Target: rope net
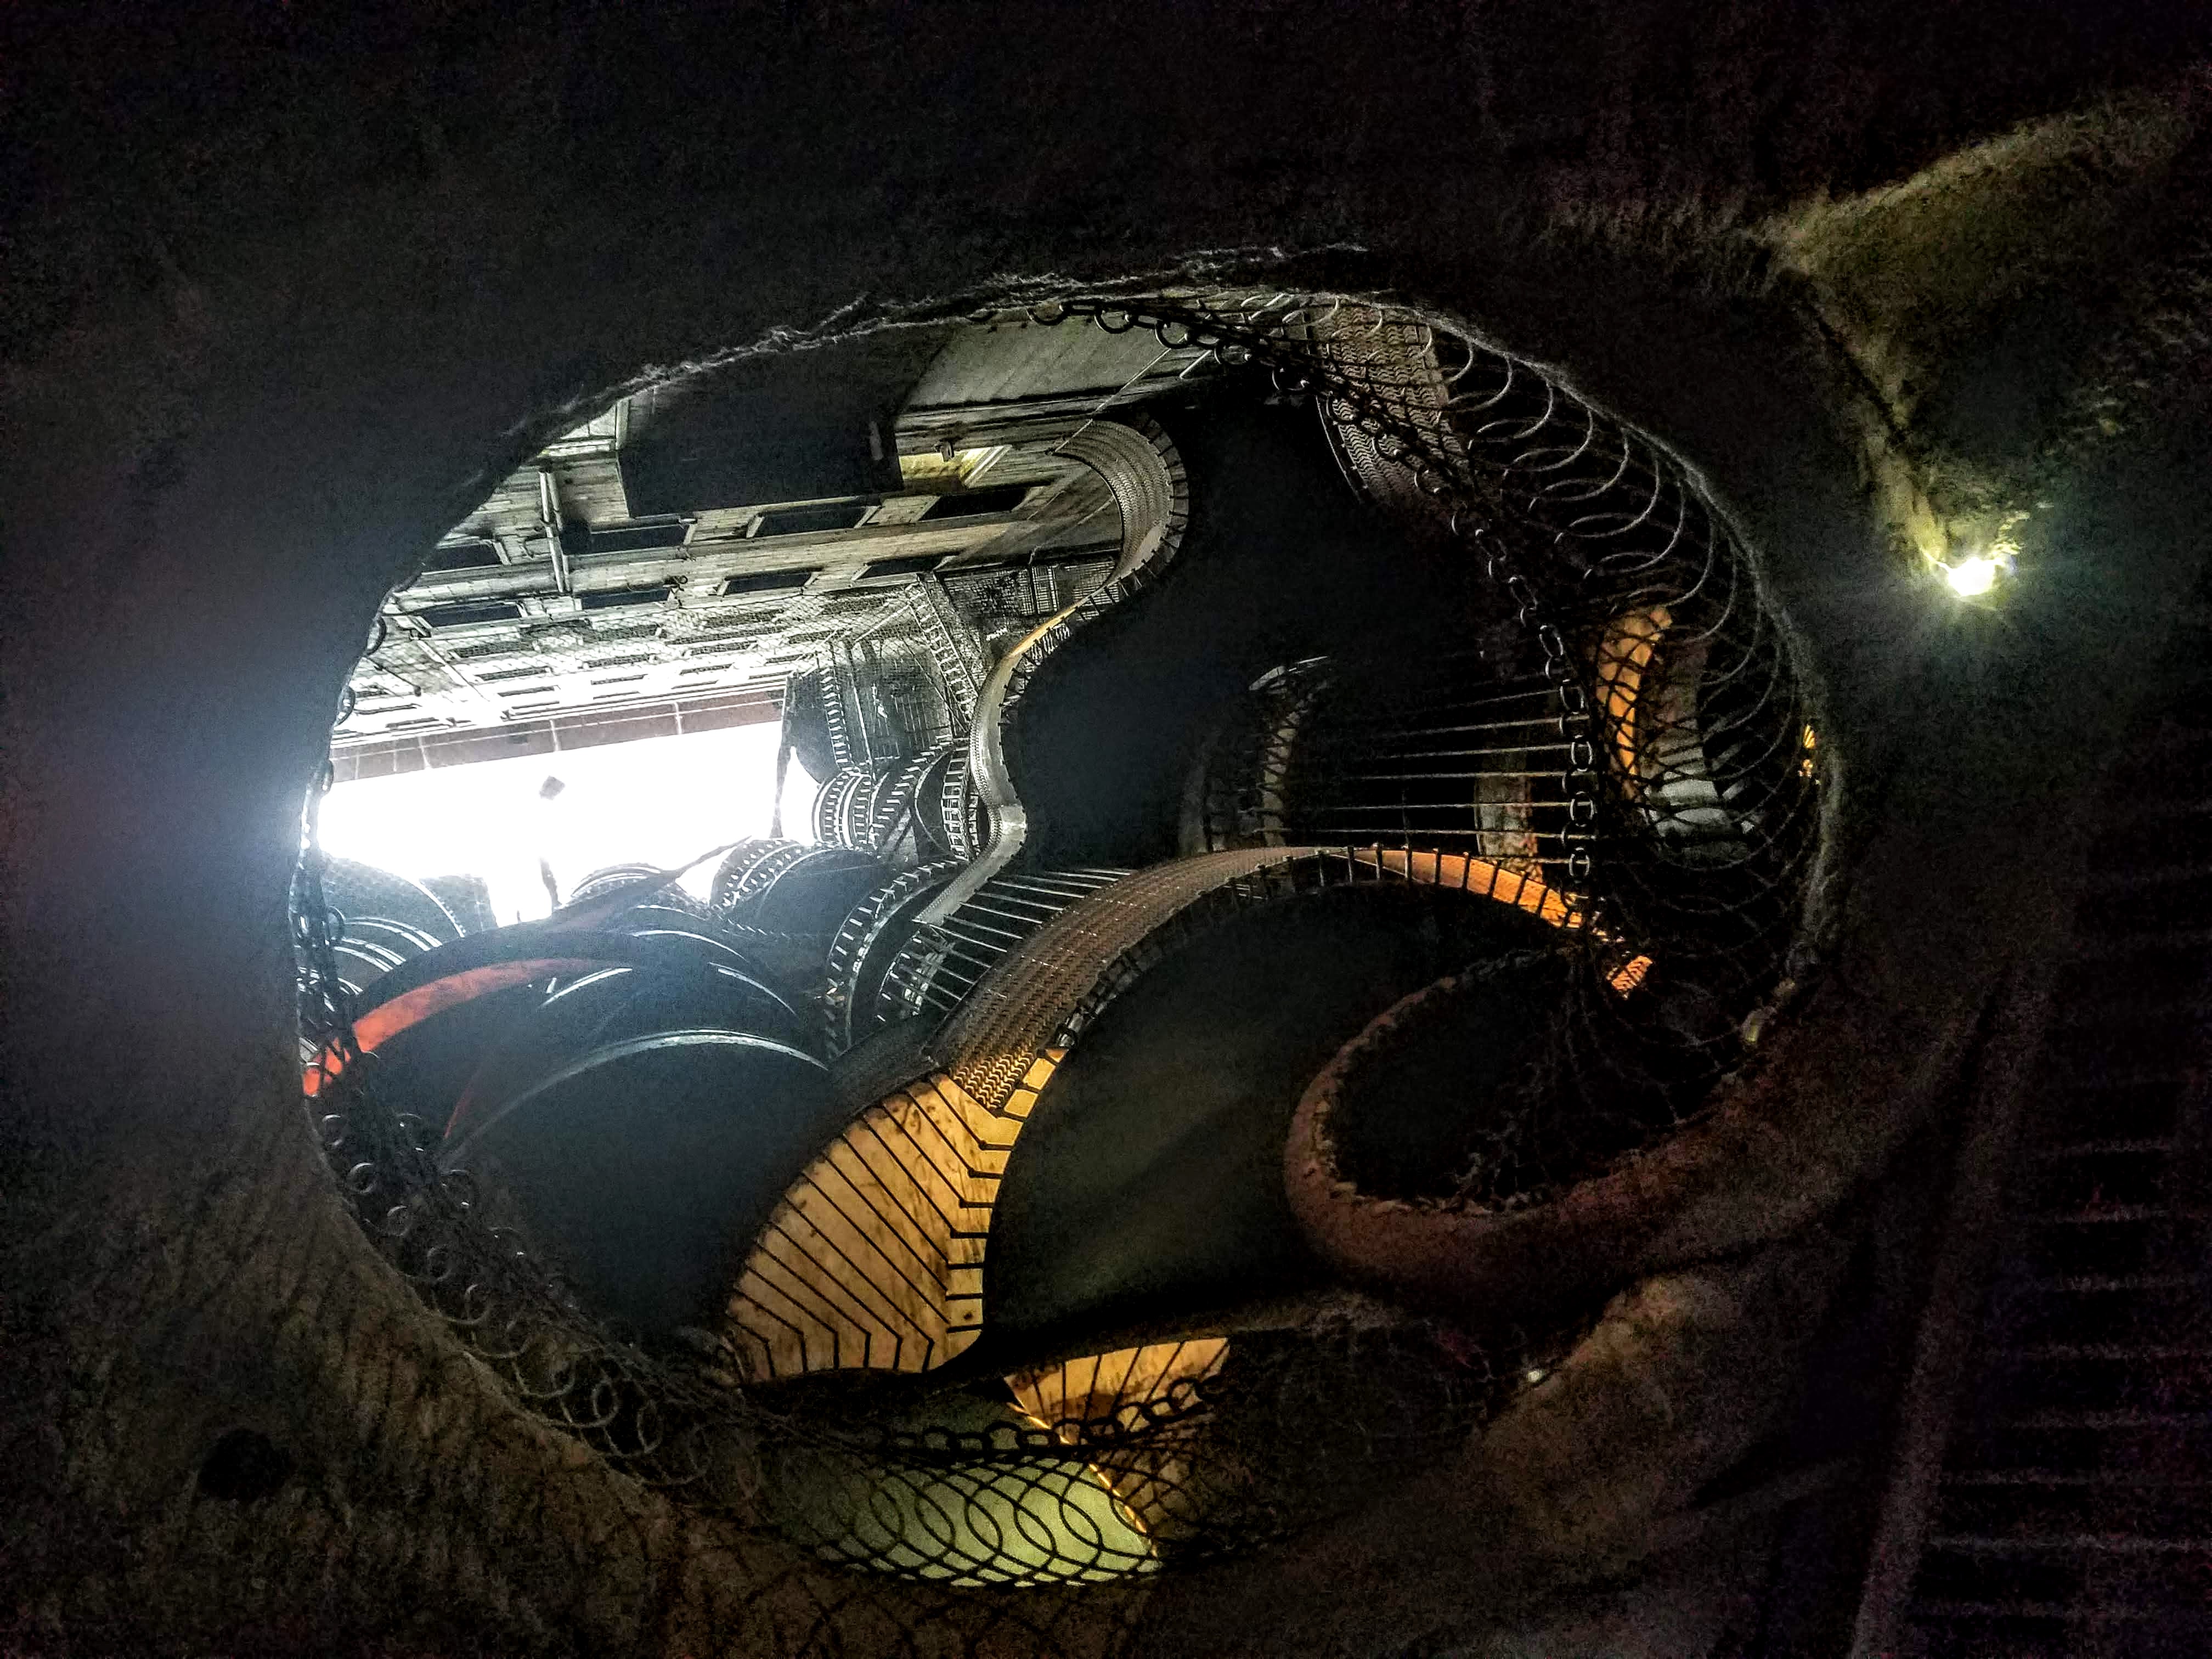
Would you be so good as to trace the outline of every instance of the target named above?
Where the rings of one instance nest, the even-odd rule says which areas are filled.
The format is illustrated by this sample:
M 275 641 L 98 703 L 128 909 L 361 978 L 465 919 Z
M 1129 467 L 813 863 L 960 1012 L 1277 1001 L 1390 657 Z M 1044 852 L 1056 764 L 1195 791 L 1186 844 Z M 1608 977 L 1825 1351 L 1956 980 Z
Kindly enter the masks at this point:
M 927 1016 L 952 1082 L 1002 1118 L 1110 1000 L 1220 915 L 1329 883 L 1458 885 L 1550 924 L 1549 942 L 1492 963 L 1551 1011 L 1492 1114 L 1426 1168 L 1358 1168 L 1363 1189 L 1488 1206 L 1530 1203 L 1680 1124 L 1741 1055 L 1764 1009 L 1785 994 L 1817 847 L 1821 752 L 1781 635 L 1733 532 L 1665 450 L 1514 359 L 1408 309 L 1371 300 L 1249 290 L 1048 298 L 1020 309 L 1030 323 L 1155 332 L 1163 349 L 1209 352 L 1225 384 L 1312 399 L 1355 486 L 1408 532 L 1460 555 L 1472 596 L 1452 637 L 1354 659 L 1286 664 L 1255 685 L 1205 763 L 1198 853 L 1333 847 L 1328 857 L 1254 866 L 1167 927 L 1149 927 L 1036 1033 L 1006 1042 L 997 995 L 1073 913 L 1145 879 L 1119 872 L 1010 872 L 934 928 L 888 936 L 988 837 L 958 764 L 972 698 L 924 648 L 932 614 L 915 604 L 899 699 L 853 696 L 816 832 L 908 861 L 820 942 L 828 1000 L 805 1024 L 842 1049 L 899 1018 Z M 498 1195 L 442 1152 L 441 1111 L 356 1032 L 365 973 L 341 969 L 351 922 L 330 904 L 312 805 L 294 903 L 310 1115 L 340 1193 L 380 1252 L 521 1407 L 640 1482 L 849 1574 L 850 1595 L 790 1620 L 791 1577 L 762 1577 L 761 1610 L 788 1653 L 977 1652 L 1018 1627 L 1022 1651 L 1106 1655 L 1127 1635 L 1131 1582 L 1310 1528 L 1449 1456 L 1576 1328 L 1469 1333 L 1370 1310 L 1055 1357 L 997 1375 L 929 1360 L 783 1364 L 709 1332 L 641 1339 L 612 1327 L 498 1216 Z M 688 928 L 740 962 L 769 936 L 740 924 L 808 849 L 775 840 L 732 851 Z M 970 624 L 1011 632 L 1072 602 L 1028 572 L 950 597 Z M 872 1282 L 840 1274 L 809 1234 L 825 1328 Z M 1004 1160 L 975 1136 L 943 1178 L 956 1209 Z M 861 1206 L 896 1186 L 848 1132 L 850 1196 Z M 1102 568 L 1062 630 L 1144 588 Z M 852 659 L 820 659 L 830 705 L 855 692 Z M 931 1293 L 942 1304 L 966 1268 L 948 1249 Z M 589 897 L 618 908 L 626 878 L 611 870 Z

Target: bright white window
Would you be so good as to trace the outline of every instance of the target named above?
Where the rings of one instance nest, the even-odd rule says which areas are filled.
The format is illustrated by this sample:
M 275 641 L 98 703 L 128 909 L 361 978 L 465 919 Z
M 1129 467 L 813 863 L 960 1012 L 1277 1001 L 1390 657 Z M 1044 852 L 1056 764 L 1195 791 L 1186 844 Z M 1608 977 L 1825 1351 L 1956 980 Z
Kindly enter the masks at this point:
M 683 864 L 721 844 L 769 833 L 780 726 L 773 722 L 448 767 L 337 785 L 322 805 L 322 840 L 326 850 L 414 878 L 471 873 L 486 879 L 495 918 L 502 924 L 546 915 L 551 905 L 538 868 L 541 857 L 551 869 L 563 899 L 588 872 L 617 863 Z M 793 838 L 811 839 L 810 809 L 815 785 L 793 758 L 786 784 L 785 829 Z M 714 872 L 713 860 L 685 878 L 684 887 L 704 897 Z M 544 791 L 548 777 L 563 785 L 550 799 Z

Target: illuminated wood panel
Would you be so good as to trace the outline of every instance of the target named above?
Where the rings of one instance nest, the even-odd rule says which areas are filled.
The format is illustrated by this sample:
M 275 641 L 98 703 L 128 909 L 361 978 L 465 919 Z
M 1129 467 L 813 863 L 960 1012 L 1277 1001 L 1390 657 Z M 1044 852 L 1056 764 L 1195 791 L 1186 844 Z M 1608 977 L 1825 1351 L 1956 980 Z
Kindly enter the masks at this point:
M 1009 1151 L 1062 1054 L 1049 1050 L 1036 1060 L 1000 1109 L 986 1109 L 942 1071 L 906 1085 L 871 1108 L 827 1149 L 787 1194 L 744 1265 L 728 1304 L 729 1338 L 747 1378 L 758 1381 L 830 1369 L 929 1370 L 964 1352 L 981 1327 L 981 1271 L 991 1212 Z

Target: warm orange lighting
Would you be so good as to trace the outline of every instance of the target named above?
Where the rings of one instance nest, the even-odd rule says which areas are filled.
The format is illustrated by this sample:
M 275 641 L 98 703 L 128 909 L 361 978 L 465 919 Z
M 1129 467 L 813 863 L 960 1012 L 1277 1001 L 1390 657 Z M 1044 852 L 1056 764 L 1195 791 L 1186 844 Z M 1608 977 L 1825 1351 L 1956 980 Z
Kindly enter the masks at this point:
M 1006 1381 L 1021 1408 L 1042 1425 L 1054 1428 L 1069 1444 L 1076 1443 L 1083 1421 L 1118 1419 L 1122 1412 L 1167 1395 L 1178 1382 L 1202 1380 L 1218 1371 L 1228 1353 L 1226 1339 L 1209 1338 L 1144 1346 L 1077 1359 L 1009 1376 Z
M 1055 1047 L 1031 1057 L 1003 1106 L 990 1109 L 945 1070 L 935 1070 L 894 1091 L 855 1118 L 790 1187 L 745 1259 L 729 1297 L 723 1329 L 742 1380 L 759 1382 L 831 1368 L 928 1372 L 969 1349 L 982 1333 L 985 1258 L 997 1194 L 1010 1153 L 1066 1053 Z M 1562 930 L 1586 927 L 1588 913 L 1528 871 L 1461 854 L 1374 848 L 1351 851 L 1355 865 L 1427 887 L 1457 890 L 1510 905 Z M 1219 1352 L 1195 1341 L 1158 1346 L 1159 1353 L 1183 1358 L 1153 1360 L 1154 1349 L 1135 1349 L 1012 1381 L 1024 1409 L 1044 1422 L 1066 1419 L 1073 1396 L 1145 1386 L 1144 1367 L 1163 1367 L 1149 1387 L 1170 1388 L 1183 1366 L 1211 1367 Z M 1622 994 L 1639 985 L 1652 963 L 1638 956 L 1612 975 Z M 1119 1494 L 1150 1516 L 1133 1486 Z M 1294 859 L 1303 849 L 1280 849 L 1269 858 Z M 1116 1363 L 1122 1372 L 1099 1380 Z
M 1584 913 L 1533 875 L 1465 854 L 1370 848 L 1353 850 L 1354 860 L 1420 884 L 1469 891 L 1518 908 L 1557 927 L 1578 927 L 1584 922 Z
M 1209 1338 L 1151 1345 L 1076 1359 L 1007 1376 L 1006 1382 L 1024 1419 L 1072 1446 L 1081 1444 L 1085 1423 L 1110 1422 L 1126 1430 L 1142 1426 L 1144 1406 L 1168 1396 L 1179 1383 L 1200 1382 L 1218 1373 L 1228 1358 L 1228 1340 Z M 1181 1455 L 1165 1447 L 1137 1450 L 1126 1447 L 1085 1468 L 1113 1500 L 1118 1514 L 1133 1531 L 1148 1540 L 1188 1520 L 1192 1493 Z
M 983 1261 L 991 1218 L 1007 1155 L 1065 1051 L 1052 1048 L 1034 1060 L 1003 1108 L 992 1111 L 941 1070 L 908 1084 L 866 1110 L 811 1164 L 786 1195 L 747 1257 L 728 1304 L 726 1331 L 746 1380 L 761 1381 L 835 1367 L 916 1371 L 933 1370 L 970 1346 L 981 1331 Z M 823 1263 L 843 1264 L 833 1280 Z
M 1639 987 L 1653 965 L 1651 959 L 1647 956 L 1639 955 L 1609 976 L 1609 983 L 1616 993 L 1625 996 Z
M 607 965 L 602 962 L 576 957 L 547 957 L 483 966 L 433 981 L 374 1007 L 354 1021 L 353 1034 L 356 1049 L 366 1054 L 441 1012 L 496 991 L 534 981 L 585 972 Z M 319 1093 L 325 1079 L 336 1078 L 343 1068 L 343 1059 L 335 1048 L 327 1048 L 305 1071 L 303 1091 L 310 1098 Z
M 1656 653 L 1657 644 L 1672 621 L 1670 611 L 1663 605 L 1616 618 L 1610 623 L 1596 653 L 1595 672 L 1606 717 L 1613 728 L 1616 750 L 1624 776 L 1633 777 L 1637 773 L 1637 712 L 1643 677 Z

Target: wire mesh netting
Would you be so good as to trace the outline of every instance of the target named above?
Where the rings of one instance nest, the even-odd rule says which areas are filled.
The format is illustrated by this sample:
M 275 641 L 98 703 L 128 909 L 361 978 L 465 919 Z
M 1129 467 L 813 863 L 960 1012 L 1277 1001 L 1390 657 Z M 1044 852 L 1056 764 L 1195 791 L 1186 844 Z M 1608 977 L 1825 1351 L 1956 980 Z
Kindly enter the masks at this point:
M 1591 1172 L 1692 1114 L 1755 1036 L 1768 1003 L 1787 992 L 1818 846 L 1822 755 L 1780 628 L 1759 599 L 1750 563 L 1728 524 L 1666 451 L 1507 355 L 1399 307 L 1337 299 L 1280 296 L 1191 307 L 1159 323 L 1169 338 L 1224 330 L 1317 398 L 1347 473 L 1381 509 L 1480 558 L 1486 583 L 1445 643 L 1380 659 L 1291 664 L 1264 679 L 1211 759 L 1202 787 L 1205 845 L 1350 843 L 1468 853 L 1563 894 L 1582 916 L 1572 942 L 1574 992 L 1516 1088 L 1526 1128 L 1517 1158 L 1470 1160 L 1450 1186 L 1421 1192 L 1482 1203 L 1523 1201 Z
M 917 928 L 890 964 L 880 986 L 875 1022 L 934 1015 L 939 1019 L 950 1014 L 1012 947 L 1081 898 L 1121 879 L 1128 871 L 1101 869 L 1030 872 L 994 878 L 940 922 Z
M 989 641 L 1022 637 L 1055 616 L 1060 636 L 1124 593 L 1099 569 L 1031 569 L 908 590 L 809 647 L 834 774 L 817 801 L 817 837 L 903 862 L 822 934 L 823 1024 L 836 1050 L 902 1018 L 938 1021 L 943 1088 L 891 1112 L 913 1154 L 851 1136 L 849 1224 L 890 1257 L 921 1212 L 878 1208 L 904 1169 L 940 1170 L 952 1212 L 977 1204 L 1004 1158 L 966 1125 L 1037 1089 L 1100 1012 L 1225 908 L 1278 901 L 1301 883 L 1457 885 L 1548 923 L 1554 943 L 1507 966 L 1558 991 L 1540 1048 L 1516 1079 L 1521 1126 L 1405 1192 L 1484 1205 L 1531 1201 L 1694 1113 L 1789 981 L 1816 851 L 1822 757 L 1782 637 L 1729 526 L 1667 453 L 1510 357 L 1405 307 L 1332 295 L 1241 291 L 1041 299 L 1021 311 L 1032 322 L 1154 333 L 1317 404 L 1351 475 L 1377 507 L 1469 553 L 1485 593 L 1462 650 L 1289 665 L 1261 682 L 1208 759 L 1200 795 L 1203 846 L 1252 866 L 1166 926 L 1147 926 L 1069 1000 L 1051 987 L 1058 919 L 1122 882 L 1123 871 L 1005 873 L 931 927 L 915 918 L 992 834 L 967 775 L 976 677 L 949 644 L 948 617 Z M 781 1363 L 773 1331 L 753 1353 L 724 1339 L 642 1341 L 617 1333 L 520 1238 L 490 1224 L 499 1196 L 441 1153 L 442 1133 L 356 1032 L 364 974 L 346 972 L 312 816 L 295 904 L 310 1109 L 337 1185 L 371 1239 L 521 1405 L 623 1473 L 853 1577 L 836 1593 L 787 1569 L 762 1577 L 763 1607 L 803 1582 L 809 1617 L 777 1626 L 789 1652 L 973 1651 L 985 1632 L 1044 1654 L 1112 1653 L 1136 1616 L 1124 1582 L 1284 1536 L 1378 1493 L 1463 1443 L 1574 1328 L 1462 1333 L 1408 1318 L 1335 1317 L 1057 1357 L 994 1376 L 946 1370 L 952 1327 L 885 1334 L 896 1352 Z M 776 943 L 744 921 L 811 849 L 764 839 L 731 852 L 694 927 L 738 954 Z M 834 1268 L 784 1210 L 789 1275 L 755 1306 L 812 1304 L 821 1329 L 855 1330 L 869 1279 Z M 954 1251 L 900 1263 L 941 1310 L 974 1293 L 981 1271 Z M 978 1006 L 976 986 L 1017 955 L 991 983 L 1032 985 L 1046 1024 L 1018 1030 L 1021 996 Z M 650 624 L 654 653 L 708 648 Z M 923 1147 L 968 1133 L 965 1164 Z M 1273 848 L 1340 848 L 1286 862 Z
M 356 1216 L 382 1251 L 521 1402 L 629 1475 L 797 1546 L 817 1559 L 897 1577 L 965 1587 L 1103 1581 L 1250 1545 L 1352 1501 L 1455 1444 L 1513 1386 L 1527 1344 L 1492 1354 L 1414 1323 L 1337 1327 L 1142 1346 L 872 1401 L 835 1388 L 817 1393 L 755 1388 L 722 1369 L 723 1353 L 690 1357 L 617 1339 L 510 1234 L 484 1227 L 497 1202 L 470 1170 L 441 1167 L 434 1125 L 398 1109 L 376 1053 L 359 1050 L 324 995 L 337 981 L 310 972 L 311 1095 L 321 1142 Z M 301 876 L 300 940 L 311 965 L 331 953 L 311 865 Z

